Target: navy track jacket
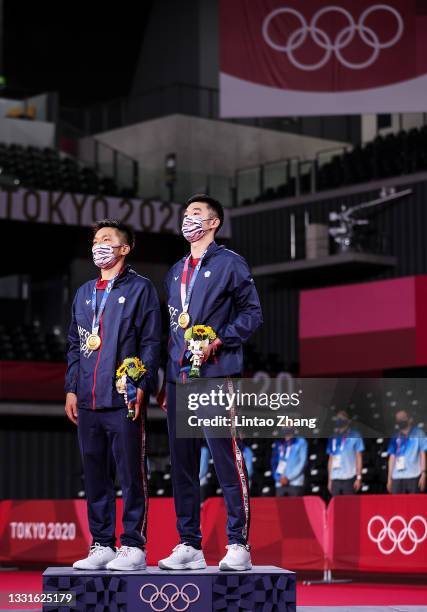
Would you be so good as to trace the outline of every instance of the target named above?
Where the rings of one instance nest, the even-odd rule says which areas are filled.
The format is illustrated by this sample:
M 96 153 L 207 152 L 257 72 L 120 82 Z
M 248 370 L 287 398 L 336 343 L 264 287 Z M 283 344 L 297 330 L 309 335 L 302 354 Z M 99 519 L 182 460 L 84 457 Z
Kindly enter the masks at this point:
M 150 280 L 138 274 L 128 264 L 116 280 L 109 296 L 101 319 L 99 332 L 102 342 L 100 349 L 92 351 L 86 348 L 86 338 L 91 333 L 93 312 L 91 306 L 92 291 L 97 280 L 91 280 L 82 285 L 77 291 L 72 306 L 72 318 L 69 329 L 67 351 L 68 365 L 65 380 L 65 391 L 77 393 L 78 407 L 83 409 L 125 407 L 124 395 L 117 393 L 115 386 L 115 371 L 124 358 L 138 356 L 147 368 L 138 386 L 144 390 L 146 399 L 152 393 L 156 391 L 160 349 L 161 327 L 160 309 L 157 293 Z
M 248 266 L 244 258 L 232 251 L 213 242 L 209 245 L 194 286 L 188 311 L 191 318 L 190 325 L 201 324 L 211 326 L 223 343 L 218 352 L 202 365 L 201 372 L 202 377 L 222 377 L 240 374 L 243 368 L 243 355 L 242 346 L 262 323 L 262 312 L 257 292 Z M 180 291 L 182 274 L 187 254 L 170 269 L 165 281 L 170 321 L 169 356 L 167 371 L 167 380 L 174 383 L 178 380 L 185 349 L 184 330 L 178 324 L 178 317 L 182 310 Z

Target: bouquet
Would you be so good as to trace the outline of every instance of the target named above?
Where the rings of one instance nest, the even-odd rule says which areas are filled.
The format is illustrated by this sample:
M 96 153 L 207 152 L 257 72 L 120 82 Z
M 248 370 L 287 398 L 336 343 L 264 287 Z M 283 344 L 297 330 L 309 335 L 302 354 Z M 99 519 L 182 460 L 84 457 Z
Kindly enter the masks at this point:
M 139 381 L 146 372 L 146 369 L 144 365 L 138 357 L 132 357 L 128 358 L 125 358 L 120 366 L 116 369 L 116 388 L 119 393 L 124 395 L 125 404 L 128 408 L 127 418 L 133 418 L 135 415 L 134 408 L 129 408 L 128 403 L 136 401 L 136 388 Z
M 208 346 L 212 341 L 216 339 L 216 334 L 212 327 L 203 325 L 194 325 L 186 330 L 184 336 L 188 349 L 192 355 L 190 359 L 191 365 L 189 376 L 193 378 L 200 377 L 200 368 L 203 362 L 204 353 L 203 352 L 203 348 Z

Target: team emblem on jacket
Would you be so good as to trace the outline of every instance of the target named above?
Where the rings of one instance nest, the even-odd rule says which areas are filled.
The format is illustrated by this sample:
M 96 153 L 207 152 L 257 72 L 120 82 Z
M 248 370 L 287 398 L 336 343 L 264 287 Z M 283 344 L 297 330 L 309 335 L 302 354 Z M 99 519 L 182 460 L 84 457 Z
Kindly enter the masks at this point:
M 120 296 L 118 299 L 118 303 L 122 303 L 120 304 L 124 303 L 126 298 L 124 296 Z
M 211 275 L 211 271 L 208 270 L 204 272 L 204 276 L 207 278 Z

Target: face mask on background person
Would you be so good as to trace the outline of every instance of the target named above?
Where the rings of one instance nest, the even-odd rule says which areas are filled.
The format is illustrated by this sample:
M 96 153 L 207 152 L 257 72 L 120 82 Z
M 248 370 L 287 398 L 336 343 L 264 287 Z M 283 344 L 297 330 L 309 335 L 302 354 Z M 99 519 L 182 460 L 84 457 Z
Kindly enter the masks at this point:
M 396 423 L 397 427 L 402 430 L 406 428 L 408 425 L 408 420 L 397 420 Z
M 211 219 L 213 217 L 209 217 L 205 219 L 198 216 L 193 216 L 189 215 L 184 217 L 182 225 L 182 233 L 184 237 L 187 241 L 191 243 L 196 241 L 200 239 L 205 235 L 207 230 L 203 229 L 203 222 Z
M 283 435 L 286 436 L 294 436 L 295 431 L 293 427 L 283 427 L 282 430 Z
M 348 419 L 342 418 L 337 418 L 335 422 L 336 426 L 338 429 L 342 429 L 346 427 L 348 425 L 349 421 Z
M 119 255 L 115 255 L 114 249 L 118 248 L 123 245 L 116 245 L 112 246 L 107 244 L 95 244 L 92 249 L 93 261 L 96 266 L 102 269 L 107 269 L 111 268 L 116 264 L 119 259 Z

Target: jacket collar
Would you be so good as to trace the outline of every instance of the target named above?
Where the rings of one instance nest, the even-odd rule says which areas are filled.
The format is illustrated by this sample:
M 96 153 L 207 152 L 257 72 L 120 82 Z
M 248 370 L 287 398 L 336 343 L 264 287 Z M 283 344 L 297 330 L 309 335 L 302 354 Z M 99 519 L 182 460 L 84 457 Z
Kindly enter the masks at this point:
M 131 268 L 129 264 L 124 264 L 114 284 L 116 286 L 125 280 L 126 280 L 127 277 Z M 103 283 L 103 280 L 100 275 L 96 280 L 96 287 L 102 286 L 107 283 Z
M 205 261 L 211 257 L 211 256 L 219 251 L 223 250 L 225 248 L 223 245 L 219 245 L 214 241 L 209 244 L 204 260 Z M 181 261 L 185 261 L 190 254 L 191 256 L 191 252 L 188 252 L 181 260 Z

